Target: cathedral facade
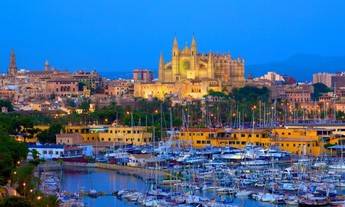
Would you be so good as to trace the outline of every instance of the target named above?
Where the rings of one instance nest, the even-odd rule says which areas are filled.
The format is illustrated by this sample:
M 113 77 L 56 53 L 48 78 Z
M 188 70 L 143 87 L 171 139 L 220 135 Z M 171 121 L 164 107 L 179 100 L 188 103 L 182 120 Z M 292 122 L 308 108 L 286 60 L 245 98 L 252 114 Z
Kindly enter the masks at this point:
M 180 51 L 176 37 L 173 42 L 172 55 L 171 61 L 166 63 L 164 61 L 163 55 L 161 55 L 159 63 L 159 82 L 175 82 L 187 80 L 216 80 L 222 82 L 223 86 L 238 87 L 244 86 L 244 60 L 239 58 L 233 60 L 230 54 L 219 55 L 221 54 L 210 53 L 204 54 L 198 53 L 196 40 L 195 42 L 194 36 L 190 47 L 186 47 Z
M 184 49 L 179 49 L 176 37 L 173 42 L 172 53 L 172 57 L 170 62 L 165 62 L 163 55 L 160 56 L 159 65 L 159 76 L 157 82 L 149 83 L 136 83 L 134 87 L 134 95 L 137 97 L 149 98 L 150 97 L 156 97 L 162 99 L 167 96 L 177 96 L 182 99 L 188 98 L 199 99 L 206 95 L 210 90 L 217 91 L 229 91 L 233 88 L 238 87 L 242 87 L 244 84 L 244 60 L 239 58 L 234 59 L 228 54 L 220 54 L 210 53 L 204 54 L 198 53 L 196 40 L 193 38 L 190 47 L 186 46 Z

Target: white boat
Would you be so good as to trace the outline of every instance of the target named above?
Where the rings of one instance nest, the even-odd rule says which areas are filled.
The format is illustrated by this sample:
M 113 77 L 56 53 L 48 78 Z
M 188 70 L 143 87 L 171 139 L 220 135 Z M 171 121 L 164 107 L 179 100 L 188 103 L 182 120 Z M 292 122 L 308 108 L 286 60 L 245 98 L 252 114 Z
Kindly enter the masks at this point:
M 245 190 L 241 190 L 237 192 L 236 193 L 236 197 L 241 198 L 246 198 L 253 192 L 251 191 Z
M 331 169 L 338 170 L 345 170 L 345 164 L 335 164 L 333 165 L 329 165 L 330 170 Z
M 268 202 L 273 203 L 276 199 L 274 194 L 266 193 L 264 194 L 260 197 L 260 200 L 263 202 Z
M 256 166 L 265 165 L 269 165 L 270 163 L 270 162 L 263 160 L 250 160 L 248 161 L 243 161 L 242 160 L 241 165 L 248 166 Z

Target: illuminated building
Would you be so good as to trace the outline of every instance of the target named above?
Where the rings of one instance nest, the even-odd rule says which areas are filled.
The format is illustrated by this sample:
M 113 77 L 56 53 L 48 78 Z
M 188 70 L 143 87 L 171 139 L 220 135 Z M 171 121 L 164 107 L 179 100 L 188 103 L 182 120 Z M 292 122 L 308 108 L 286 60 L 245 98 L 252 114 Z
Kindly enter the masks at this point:
M 170 62 L 165 62 L 163 55 L 160 56 L 159 65 L 159 77 L 157 83 L 136 83 L 134 87 L 134 96 L 147 98 L 152 97 L 157 97 L 161 99 L 168 95 L 175 95 L 182 99 L 189 98 L 200 99 L 211 90 L 217 91 L 230 90 L 234 87 L 240 87 L 244 85 L 244 60 L 239 58 L 234 59 L 228 54 L 221 55 L 213 53 L 203 54 L 198 53 L 196 41 L 193 37 L 190 47 L 186 46 L 184 49 L 180 50 L 178 46 L 177 39 L 175 38 L 173 43 L 172 54 L 172 58 Z

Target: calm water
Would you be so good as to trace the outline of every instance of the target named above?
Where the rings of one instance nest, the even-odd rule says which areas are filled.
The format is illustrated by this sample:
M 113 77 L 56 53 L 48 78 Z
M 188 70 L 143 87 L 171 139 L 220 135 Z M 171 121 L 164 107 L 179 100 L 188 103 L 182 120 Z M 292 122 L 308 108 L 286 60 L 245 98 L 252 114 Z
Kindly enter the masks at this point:
M 147 192 L 149 189 L 149 185 L 137 178 L 130 176 L 120 175 L 113 171 L 108 170 L 96 169 L 74 169 L 72 170 L 65 170 L 63 173 L 62 185 L 62 189 L 71 192 L 77 192 L 81 189 L 87 190 L 94 189 L 98 191 L 107 192 L 111 192 L 124 189 L 135 190 L 143 192 Z M 125 206 L 132 207 L 136 205 L 134 205 L 118 199 L 113 196 L 102 196 L 104 197 L 92 198 L 84 197 L 85 206 L 92 207 L 120 207 Z M 241 206 L 256 207 L 256 206 L 261 207 L 272 206 L 267 204 L 257 202 L 247 199 L 241 200 L 236 198 L 233 204 Z

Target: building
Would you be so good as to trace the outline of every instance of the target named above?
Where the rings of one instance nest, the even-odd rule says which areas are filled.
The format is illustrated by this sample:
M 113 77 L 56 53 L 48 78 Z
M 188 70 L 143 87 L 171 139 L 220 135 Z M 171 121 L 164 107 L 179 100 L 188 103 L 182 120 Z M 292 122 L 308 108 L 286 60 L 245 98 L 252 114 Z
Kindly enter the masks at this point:
M 83 137 L 78 133 L 63 133 L 59 134 L 56 134 L 56 142 L 57 144 L 68 145 L 73 145 L 82 144 L 83 142 Z
M 46 89 L 48 94 L 53 94 L 57 96 L 77 96 L 80 94 L 79 89 L 79 85 L 77 80 L 69 78 L 58 78 L 56 79 L 48 80 L 47 82 Z
M 184 99 L 200 99 L 207 95 L 209 91 L 222 91 L 222 86 L 220 82 L 216 81 L 208 80 L 200 81 L 184 80 L 186 81 L 181 81 L 174 83 L 166 83 L 158 82 L 154 84 L 140 83 L 136 83 L 134 86 L 134 97 L 152 98 L 157 97 L 155 98 L 163 99 L 166 97 L 170 97 L 175 96 Z
M 336 89 L 337 91 L 339 87 L 340 88 L 345 88 L 345 73 L 339 73 L 335 75 L 333 75 L 331 81 L 332 79 L 332 88 Z
M 234 59 L 228 54 L 216 54 L 214 53 L 202 54 L 198 52 L 196 42 L 194 38 L 193 39 L 190 47 L 186 46 L 184 49 L 180 50 L 178 45 L 176 37 L 173 42 L 172 55 L 171 61 L 165 62 L 162 54 L 159 61 L 159 77 L 157 82 L 149 84 L 147 83 L 135 83 L 134 90 L 134 96 L 147 98 L 150 97 L 157 97 L 162 99 L 167 95 L 177 95 L 180 99 L 191 98 L 200 99 L 207 94 L 210 89 L 217 91 L 230 90 L 235 87 L 242 87 L 244 84 L 244 60 L 239 58 Z M 183 89 L 191 88 L 197 86 L 196 90 L 192 89 L 188 90 L 180 90 Z M 191 94 L 192 91 L 198 91 L 194 94 Z
M 322 129 L 299 129 L 279 128 L 270 130 L 262 129 L 251 130 L 253 129 L 227 131 L 222 128 L 211 129 L 207 128 L 188 128 L 190 129 L 181 130 L 177 135 L 177 140 L 181 142 L 182 146 L 191 146 L 197 148 L 203 148 L 208 146 L 227 147 L 243 148 L 249 144 L 252 144 L 266 148 L 273 146 L 277 146 L 282 150 L 301 155 L 309 155 L 318 156 L 326 152 L 321 138 L 330 136 L 332 130 Z
M 197 44 L 193 36 L 192 42 L 190 47 L 185 47 L 184 49 L 180 50 L 178 46 L 177 39 L 175 38 L 173 43 L 172 54 L 172 61 L 164 63 L 164 59 L 162 54 L 160 58 L 159 69 L 159 82 L 173 82 L 187 80 L 215 80 L 220 81 L 224 83 L 224 85 L 231 85 L 237 87 L 244 85 L 244 61 L 241 59 L 233 59 L 229 54 L 223 55 L 215 54 L 211 53 L 207 54 L 199 54 L 197 48 Z
M 103 143 L 112 145 L 116 144 L 120 145 L 127 144 L 140 145 L 144 145 L 148 144 L 152 142 L 152 133 L 147 131 L 147 127 L 141 126 L 132 126 L 134 127 L 127 126 L 123 126 L 115 125 L 117 126 L 105 125 L 68 125 L 64 127 L 63 134 L 58 136 L 62 138 L 58 140 L 57 139 L 58 143 L 64 143 L 68 140 L 73 141 L 67 138 L 63 138 L 65 133 L 72 134 L 79 134 L 82 138 L 82 143 L 94 143 L 92 144 Z M 72 136 L 71 134 L 67 136 Z
M 101 88 L 103 85 L 102 79 L 100 75 L 95 71 L 88 72 L 82 71 L 78 71 L 72 74 L 72 78 L 80 83 L 81 83 L 86 86 L 88 90 L 94 91 Z
M 149 83 L 153 81 L 153 75 L 152 71 L 145 69 L 135 69 L 133 72 L 133 78 L 134 82 L 142 82 Z
M 274 82 L 283 82 L 285 81 L 283 76 L 278 74 L 279 73 L 271 72 L 266 72 L 268 73 L 258 78 L 259 79 L 264 80 L 268 80 Z
M 131 81 L 125 80 L 114 80 L 107 82 L 107 83 L 104 88 L 104 92 L 106 95 L 113 96 L 123 96 L 125 95 L 132 96 L 134 92 L 134 85 Z
M 14 50 L 12 48 L 10 56 L 10 61 L 8 69 L 8 76 L 15 76 L 17 73 L 17 71 L 16 58 Z
M 313 78 L 312 82 L 313 84 L 318 83 L 322 83 L 328 87 L 331 88 L 332 86 L 332 77 L 336 74 L 330 73 L 326 73 L 322 72 L 324 73 L 315 73 L 313 74 Z
M 49 160 L 54 159 L 60 158 L 63 156 L 64 152 L 64 147 L 63 145 L 55 144 L 28 144 L 28 146 L 29 152 L 28 157 L 32 157 L 33 156 L 33 152 L 34 150 L 38 152 L 38 155 L 39 159 Z
M 99 133 L 99 138 L 101 142 L 110 142 L 115 143 L 119 145 L 124 145 L 128 144 L 137 145 L 143 145 L 150 144 L 152 141 L 152 133 L 147 131 L 147 127 L 143 126 L 135 126 L 131 127 L 125 126 L 111 126 L 104 131 Z
M 285 91 L 286 97 L 289 102 L 296 103 L 309 102 L 311 101 L 312 87 L 308 85 L 297 85 L 297 86 L 286 88 Z

